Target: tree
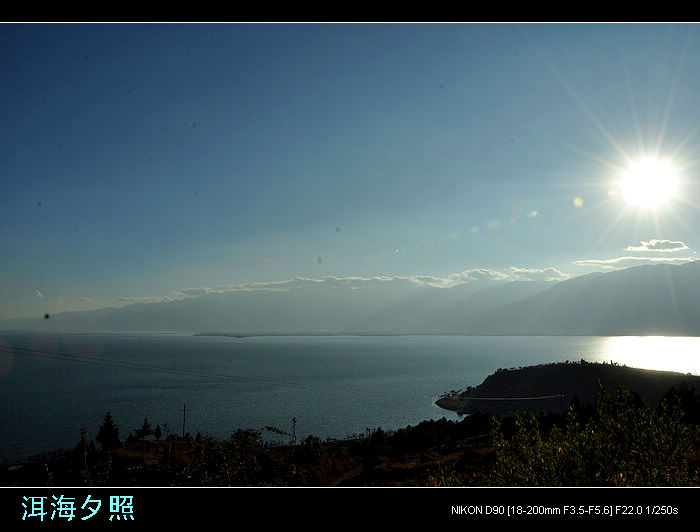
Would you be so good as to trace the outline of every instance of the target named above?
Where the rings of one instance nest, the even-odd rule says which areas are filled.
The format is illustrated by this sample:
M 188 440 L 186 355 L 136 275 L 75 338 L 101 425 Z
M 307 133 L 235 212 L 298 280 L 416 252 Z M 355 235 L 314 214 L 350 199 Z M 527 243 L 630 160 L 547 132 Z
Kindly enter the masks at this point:
M 264 428 L 269 431 L 278 434 L 288 436 L 290 437 L 290 444 L 296 445 L 296 425 L 297 421 L 295 416 L 292 419 L 291 431 L 289 432 L 284 431 L 276 427 L 272 426 L 265 426 Z
M 157 425 L 154 431 L 154 435 L 158 441 L 159 440 L 160 440 L 162 434 L 161 430 L 160 425 Z
M 102 450 L 108 451 L 122 446 L 122 444 L 119 438 L 119 432 L 117 427 L 115 425 L 111 413 L 107 412 L 105 415 L 103 422 L 96 437 L 96 441 L 101 444 Z
M 143 440 L 145 437 L 154 434 L 150 423 L 148 421 L 146 416 L 142 427 L 136 430 L 136 435 L 139 440 Z

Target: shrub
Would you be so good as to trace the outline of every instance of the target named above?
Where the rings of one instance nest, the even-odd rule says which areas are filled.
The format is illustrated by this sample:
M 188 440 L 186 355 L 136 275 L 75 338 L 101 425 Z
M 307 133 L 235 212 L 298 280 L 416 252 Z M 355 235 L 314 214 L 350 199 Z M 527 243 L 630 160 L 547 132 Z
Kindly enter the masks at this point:
M 504 438 L 500 419 L 494 417 L 491 434 L 494 444 L 498 448 L 496 462 L 489 478 L 489 484 L 500 486 L 659 486 L 691 484 L 683 454 L 690 449 L 697 434 L 697 427 L 682 423 L 684 413 L 678 400 L 665 399 L 657 411 L 652 410 L 630 391 L 621 388 L 613 395 L 600 390 L 593 416 L 584 424 L 578 421 L 575 409 L 570 409 L 565 426 L 553 428 L 544 436 L 536 417 L 529 412 L 515 417 L 515 427 L 511 439 Z

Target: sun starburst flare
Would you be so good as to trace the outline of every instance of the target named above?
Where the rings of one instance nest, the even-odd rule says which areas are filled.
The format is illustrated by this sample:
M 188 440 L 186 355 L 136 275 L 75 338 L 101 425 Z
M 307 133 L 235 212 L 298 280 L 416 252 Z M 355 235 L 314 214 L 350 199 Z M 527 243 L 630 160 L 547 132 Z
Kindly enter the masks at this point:
M 679 172 L 673 163 L 668 160 L 664 160 L 651 156 L 645 156 L 630 162 L 622 173 L 618 185 L 619 190 L 623 198 L 630 206 L 642 209 L 657 209 L 667 205 L 676 198 L 679 182 Z

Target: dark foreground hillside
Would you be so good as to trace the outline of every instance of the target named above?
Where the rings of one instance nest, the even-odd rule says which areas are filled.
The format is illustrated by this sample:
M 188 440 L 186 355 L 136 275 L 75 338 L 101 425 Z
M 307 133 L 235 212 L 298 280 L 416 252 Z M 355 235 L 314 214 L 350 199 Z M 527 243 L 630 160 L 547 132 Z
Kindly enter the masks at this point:
M 700 395 L 697 388 L 681 385 L 667 391 L 657 404 L 647 404 L 640 395 L 621 387 L 613 392 L 601 391 L 592 402 L 575 400 L 564 413 L 527 412 L 516 416 L 476 412 L 460 421 L 428 421 L 391 432 L 377 428 L 344 440 L 321 440 L 312 436 L 297 442 L 294 419 L 290 429 L 238 430 L 225 440 L 173 435 L 156 439 L 145 429 L 129 436 L 127 445 L 122 443 L 109 414 L 98 434 L 99 447 L 83 435 L 73 450 L 46 453 L 21 464 L 4 464 L 0 469 L 0 484 L 22 486 L 527 486 L 700 486 Z M 266 444 L 262 436 L 268 430 L 289 439 L 284 444 Z

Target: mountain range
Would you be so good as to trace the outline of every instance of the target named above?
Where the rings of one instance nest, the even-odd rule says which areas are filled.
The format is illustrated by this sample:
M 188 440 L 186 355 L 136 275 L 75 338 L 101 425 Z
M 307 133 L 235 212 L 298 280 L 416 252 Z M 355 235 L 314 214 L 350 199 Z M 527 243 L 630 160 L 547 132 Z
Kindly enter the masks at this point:
M 0 320 L 0 329 L 90 330 L 223 332 L 233 334 L 452 334 L 487 335 L 700 335 L 700 262 L 691 262 L 683 265 L 646 265 L 605 273 L 594 273 L 559 282 L 521 281 L 462 284 L 446 288 L 423 285 L 402 280 L 386 280 L 355 284 L 332 278 L 290 284 L 288 289 L 268 290 L 255 289 L 224 291 L 153 303 L 136 303 L 117 308 L 55 314 L 49 317 Z
M 695 261 L 681 265 L 644 265 L 607 273 L 593 273 L 561 282 L 544 291 L 472 317 L 465 321 L 463 332 L 468 334 L 495 335 L 660 335 L 695 336 L 700 335 L 700 263 Z

